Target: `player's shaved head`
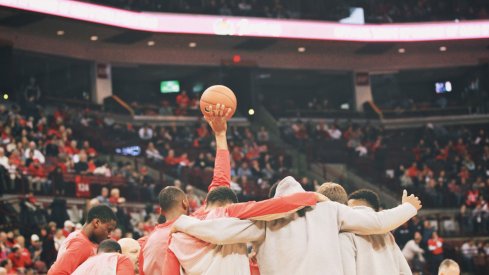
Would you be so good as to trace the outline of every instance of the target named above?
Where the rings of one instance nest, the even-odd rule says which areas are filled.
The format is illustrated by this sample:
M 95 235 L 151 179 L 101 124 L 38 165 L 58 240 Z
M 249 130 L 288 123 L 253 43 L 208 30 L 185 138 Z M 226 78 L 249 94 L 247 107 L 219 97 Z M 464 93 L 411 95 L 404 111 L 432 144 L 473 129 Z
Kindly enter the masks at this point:
M 120 245 L 119 244 L 119 243 L 114 240 L 110 239 L 107 239 L 107 240 L 102 241 L 99 246 L 97 252 L 100 253 L 113 253 L 113 252 L 117 253 L 121 253 L 122 250 Z
M 161 190 L 158 197 L 159 201 L 159 204 L 161 208 L 164 212 L 168 212 L 181 205 L 182 201 L 185 200 L 186 196 L 184 192 L 180 189 L 176 187 L 170 186 L 168 186 Z
M 327 183 L 323 183 L 319 188 L 317 192 L 322 194 L 332 201 L 347 205 L 348 197 L 347 193 L 344 188 L 340 185 L 336 183 L 330 182 L 325 182 Z
M 120 244 L 122 251 L 121 253 L 129 258 L 133 264 L 134 268 L 136 274 L 138 274 L 138 257 L 140 253 L 141 249 L 139 242 L 131 238 L 123 238 L 118 241 L 119 245 Z
M 460 275 L 460 268 L 457 262 L 454 261 L 450 259 L 446 259 L 442 261 L 439 267 L 438 275 Z

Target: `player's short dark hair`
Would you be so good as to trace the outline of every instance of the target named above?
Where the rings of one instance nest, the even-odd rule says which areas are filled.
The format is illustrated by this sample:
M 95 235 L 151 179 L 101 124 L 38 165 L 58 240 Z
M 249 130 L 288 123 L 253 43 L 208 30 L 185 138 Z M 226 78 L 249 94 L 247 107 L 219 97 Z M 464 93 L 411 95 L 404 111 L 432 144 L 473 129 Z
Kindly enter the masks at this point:
M 361 189 L 354 192 L 349 195 L 348 199 L 362 200 L 366 202 L 372 208 L 376 211 L 379 211 L 380 207 L 380 201 L 379 197 L 377 193 L 371 190 L 365 189 Z
M 269 193 L 269 198 L 274 198 L 276 193 L 277 188 L 280 182 L 278 180 L 277 182 L 273 184 L 270 188 Z
M 109 206 L 105 205 L 99 205 L 92 207 L 88 212 L 87 217 L 87 221 L 85 222 L 90 223 L 93 219 L 98 219 L 104 223 L 106 223 L 112 221 L 117 221 L 117 218 L 115 214 Z
M 161 190 L 158 196 L 159 204 L 161 209 L 165 212 L 170 210 L 180 204 L 182 200 L 185 196 L 185 193 L 180 189 L 176 187 L 172 186 L 167 186 Z
M 108 239 L 103 241 L 99 244 L 99 246 L 97 251 L 98 253 L 102 252 L 105 253 L 116 252 L 121 253 L 122 250 L 120 244 L 114 240 L 110 239 Z
M 237 203 L 238 201 L 236 194 L 229 188 L 227 187 L 216 187 L 209 192 L 207 196 L 207 204 L 222 203 Z

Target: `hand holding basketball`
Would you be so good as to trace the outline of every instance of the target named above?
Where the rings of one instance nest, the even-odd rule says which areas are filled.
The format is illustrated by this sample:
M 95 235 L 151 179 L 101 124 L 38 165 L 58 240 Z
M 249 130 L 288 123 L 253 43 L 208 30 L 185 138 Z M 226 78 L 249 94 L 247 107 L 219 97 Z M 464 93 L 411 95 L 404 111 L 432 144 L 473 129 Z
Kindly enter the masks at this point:
M 232 117 L 236 111 L 237 103 L 236 97 L 232 90 L 225 86 L 221 85 L 215 85 L 206 89 L 202 95 L 200 99 L 200 107 L 202 114 L 206 117 L 213 113 L 212 112 L 217 110 L 214 107 L 218 105 L 218 104 L 226 106 L 226 108 L 232 109 L 226 117 L 227 120 Z
M 204 115 L 204 117 L 209 124 L 213 131 L 216 135 L 223 134 L 225 135 L 227 130 L 227 118 L 229 118 L 232 111 L 232 109 L 230 108 L 226 108 L 226 106 L 218 103 L 218 104 L 214 106 L 209 104 L 208 109 L 208 115 Z

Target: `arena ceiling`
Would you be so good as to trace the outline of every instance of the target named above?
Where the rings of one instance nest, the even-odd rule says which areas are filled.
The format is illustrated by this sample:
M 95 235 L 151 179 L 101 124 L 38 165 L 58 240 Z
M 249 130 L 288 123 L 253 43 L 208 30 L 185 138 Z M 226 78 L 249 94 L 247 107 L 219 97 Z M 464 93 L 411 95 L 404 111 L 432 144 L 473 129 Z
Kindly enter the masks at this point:
M 481 64 L 489 62 L 489 39 L 398 43 L 376 43 L 284 39 L 264 38 L 254 38 L 234 36 L 220 36 L 165 34 L 136 31 L 84 22 L 52 16 L 0 7 L 0 39 L 12 44 L 14 48 L 24 50 L 117 64 L 161 64 L 184 65 L 220 65 L 247 66 L 269 68 L 288 68 L 367 71 L 393 71 L 405 69 L 461 66 Z M 236 63 L 232 61 L 235 55 L 240 55 L 240 62 Z

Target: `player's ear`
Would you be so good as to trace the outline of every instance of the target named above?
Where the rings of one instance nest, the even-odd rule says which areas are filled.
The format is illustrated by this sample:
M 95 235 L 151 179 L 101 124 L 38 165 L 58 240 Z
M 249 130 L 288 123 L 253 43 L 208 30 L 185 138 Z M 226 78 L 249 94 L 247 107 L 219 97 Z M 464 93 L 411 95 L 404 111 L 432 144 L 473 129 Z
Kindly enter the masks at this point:
M 91 223 L 94 228 L 98 228 L 100 226 L 101 222 L 99 219 L 93 219 L 91 222 Z
M 182 207 L 184 210 L 188 210 L 189 208 L 189 203 L 187 198 L 186 197 L 183 201 L 182 199 Z

